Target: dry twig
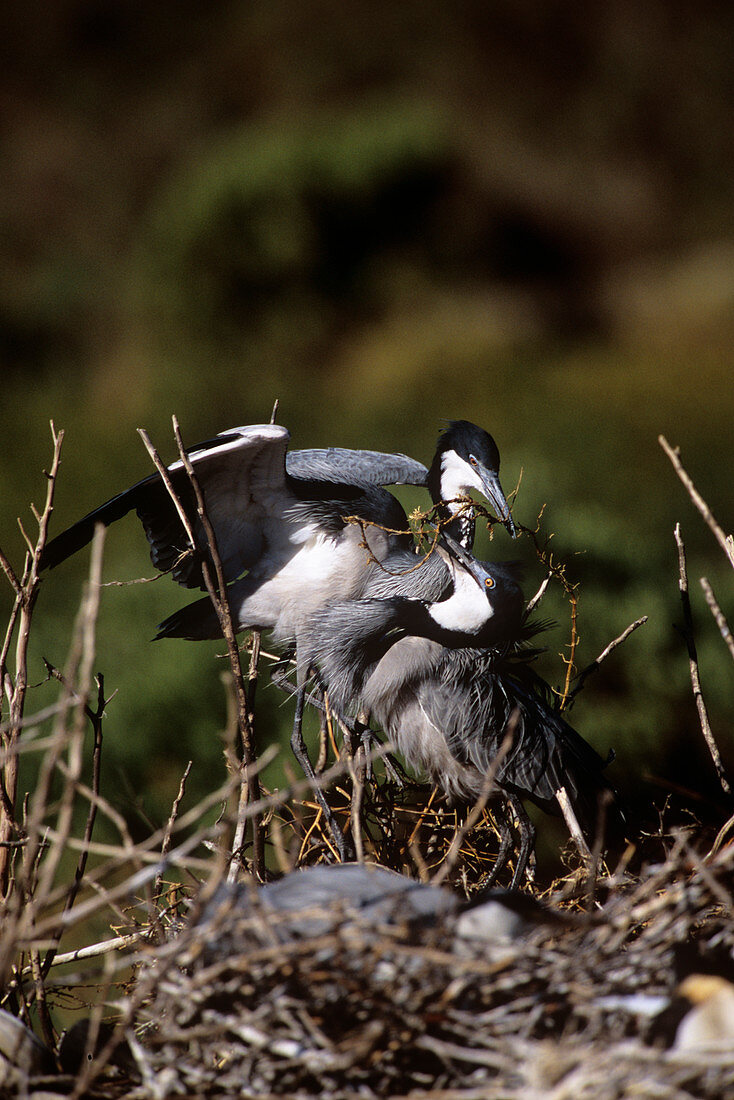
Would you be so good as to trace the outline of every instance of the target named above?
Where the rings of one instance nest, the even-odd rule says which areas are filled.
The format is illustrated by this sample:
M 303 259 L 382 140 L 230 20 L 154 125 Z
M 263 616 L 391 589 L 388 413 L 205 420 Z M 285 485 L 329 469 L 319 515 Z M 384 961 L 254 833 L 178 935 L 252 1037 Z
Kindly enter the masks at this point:
M 256 761 L 253 732 L 250 721 L 250 710 L 235 632 L 227 595 L 227 588 L 214 530 L 210 522 L 198 478 L 183 445 L 177 418 L 173 416 L 173 426 L 180 459 L 193 489 L 197 505 L 197 514 L 205 534 L 214 572 L 212 577 L 204 548 L 199 545 L 192 525 L 175 491 L 168 472 L 145 431 L 139 428 L 139 433 L 170 495 L 187 535 L 192 551 L 199 554 L 203 578 L 209 595 L 218 617 L 227 648 L 234 681 L 238 708 L 238 721 L 243 752 L 243 783 L 247 791 L 247 799 L 250 803 L 259 801 L 259 783 L 254 765 Z M 262 829 L 258 818 L 252 819 L 253 839 L 253 860 L 256 876 L 263 879 L 265 872 Z
M 734 659 L 734 638 L 727 621 L 715 597 L 712 587 L 706 577 L 701 577 L 700 582 L 708 605 L 723 639 L 726 644 L 733 659 Z
M 684 617 L 683 635 L 687 646 L 692 687 L 703 735 L 710 752 L 720 783 L 725 794 L 731 794 L 731 790 L 711 728 L 701 687 L 688 586 L 685 548 L 680 529 L 680 524 L 676 524 L 674 531 L 679 560 L 679 585 Z
M 716 520 L 706 502 L 697 491 L 693 482 L 683 466 L 680 456 L 679 448 L 673 448 L 664 436 L 660 434 L 658 441 L 672 463 L 673 467 L 687 491 L 693 503 L 716 538 L 732 566 L 734 567 L 734 540 L 731 534 L 727 536 Z
M 576 685 L 568 696 L 568 703 L 572 702 L 582 689 L 587 678 L 601 666 L 602 662 L 638 628 L 648 621 L 648 616 L 642 616 L 626 628 L 620 635 L 607 645 L 600 655 L 578 674 Z
M 30 543 L 19 520 L 19 525 L 29 547 L 22 578 L 18 579 L 8 559 L 0 551 L 0 562 L 16 594 L 16 598 L 0 656 L 0 707 L 5 694 L 9 700 L 9 721 L 2 734 L 2 747 L 10 750 L 0 775 L 0 897 L 4 897 L 8 889 L 12 850 L 3 843 L 11 840 L 16 826 L 15 815 L 18 778 L 18 757 L 13 751 L 19 740 L 28 683 L 28 648 L 32 617 L 39 590 L 39 561 L 47 539 L 48 526 L 53 508 L 54 495 L 64 434 L 62 430 L 56 433 L 53 420 L 50 425 L 54 451 L 51 469 L 47 476 L 46 498 L 43 510 L 40 514 L 33 508 L 38 525 L 38 534 L 35 544 Z M 17 624 L 15 660 L 15 675 L 11 676 L 6 666 L 11 640 Z

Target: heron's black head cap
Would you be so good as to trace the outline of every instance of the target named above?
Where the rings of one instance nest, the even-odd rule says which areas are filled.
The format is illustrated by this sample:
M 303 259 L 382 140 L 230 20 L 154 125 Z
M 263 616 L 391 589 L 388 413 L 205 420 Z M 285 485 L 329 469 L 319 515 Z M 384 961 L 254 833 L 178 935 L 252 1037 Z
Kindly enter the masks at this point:
M 440 459 L 441 454 L 452 450 L 468 463 L 471 455 L 476 459 L 488 470 L 498 473 L 500 466 L 500 455 L 496 442 L 487 431 L 466 420 L 454 420 L 448 422 L 448 427 L 440 433 L 435 456 Z

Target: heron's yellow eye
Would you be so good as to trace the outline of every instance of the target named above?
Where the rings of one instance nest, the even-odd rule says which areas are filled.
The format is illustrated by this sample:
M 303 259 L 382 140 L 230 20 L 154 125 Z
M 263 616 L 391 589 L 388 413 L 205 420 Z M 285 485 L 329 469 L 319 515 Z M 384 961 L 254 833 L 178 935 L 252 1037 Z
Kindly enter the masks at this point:
M 490 577 L 485 577 L 485 587 L 489 589 L 494 588 L 495 584 L 494 578 Z
M 470 464 L 474 466 L 478 465 L 477 459 L 472 455 L 470 455 L 469 458 Z

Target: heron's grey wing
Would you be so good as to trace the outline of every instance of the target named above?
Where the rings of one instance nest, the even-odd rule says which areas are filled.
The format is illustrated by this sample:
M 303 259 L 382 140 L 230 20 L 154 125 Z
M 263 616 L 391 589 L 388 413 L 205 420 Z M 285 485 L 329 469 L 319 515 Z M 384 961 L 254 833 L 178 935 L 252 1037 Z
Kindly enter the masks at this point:
M 410 485 L 425 486 L 429 471 L 423 464 L 405 455 L 335 447 L 322 449 L 307 449 L 289 452 L 286 458 L 286 467 L 289 475 L 305 480 L 319 480 L 364 486 L 373 485 Z
M 503 678 L 503 688 L 507 693 L 512 709 L 518 708 L 521 717 L 520 734 L 500 769 L 499 779 L 508 786 L 516 786 L 518 793 L 527 792 L 534 801 L 548 812 L 558 813 L 555 795 L 561 785 L 565 788 L 580 824 L 588 836 L 592 835 L 598 819 L 600 794 L 607 791 L 617 803 L 617 793 L 604 775 L 605 762 L 592 746 L 569 724 L 538 687 L 524 683 L 516 677 Z
M 190 449 L 188 453 L 203 491 L 208 515 L 214 529 L 226 580 L 232 581 L 257 560 L 266 541 L 278 526 L 287 530 L 281 516 L 294 500 L 287 486 L 285 475 L 285 453 L 289 437 L 287 429 L 274 425 L 252 425 L 229 430 L 212 440 Z M 55 566 L 91 540 L 96 524 L 109 525 L 134 508 L 142 522 L 150 545 L 153 564 L 162 571 L 170 569 L 175 580 L 187 588 L 203 587 L 201 564 L 195 556 L 179 559 L 189 544 L 174 505 L 160 476 L 155 473 L 97 508 L 49 543 L 41 560 L 42 568 Z M 171 480 L 201 546 L 207 546 L 203 528 L 197 516 L 194 493 L 181 460 L 169 466 Z
M 498 654 L 488 650 L 444 648 L 432 676 L 416 678 L 413 687 L 417 711 L 411 716 L 419 734 L 410 738 L 409 716 L 406 720 L 407 745 L 402 748 L 412 765 L 427 772 L 449 792 L 466 794 L 492 767 L 502 746 L 509 719 L 518 701 L 497 671 Z M 547 746 L 540 730 L 534 727 L 523 707 L 519 706 L 515 723 L 513 744 L 497 768 L 496 779 L 500 786 L 534 798 L 546 784 L 545 773 L 549 765 Z M 398 745 L 403 741 L 398 730 Z
M 427 556 L 420 556 L 408 550 L 398 550 L 389 554 L 370 574 L 364 593 L 365 597 L 380 599 L 389 599 L 396 596 L 425 601 L 431 604 L 438 601 L 450 591 L 451 574 L 443 558 L 437 551 Z
M 601 791 L 615 793 L 603 774 L 605 764 L 600 756 L 550 703 L 547 686 L 533 670 L 492 650 L 446 650 L 441 670 L 441 683 L 421 694 L 421 702 L 434 723 L 444 734 L 453 756 L 463 763 L 472 764 L 484 775 L 499 752 L 513 714 L 514 719 L 512 744 L 497 769 L 497 781 L 501 786 L 535 802 L 549 813 L 558 813 L 555 792 L 564 785 L 583 827 L 594 827 L 598 810 L 598 796 Z
M 481 772 L 485 772 L 492 762 L 500 747 L 513 702 L 504 690 L 501 679 L 497 676 L 498 652 L 488 649 L 445 649 L 435 679 L 424 686 L 421 692 L 421 704 L 432 723 L 443 732 L 453 756 L 463 764 L 472 764 Z M 515 746 L 521 739 L 523 730 L 522 723 L 518 721 Z
M 528 792 L 543 784 L 548 765 L 548 745 L 543 724 L 535 720 L 542 704 L 532 693 L 523 690 L 503 666 L 502 650 L 465 648 L 461 649 L 445 649 L 436 679 L 421 696 L 422 705 L 434 724 L 442 730 L 452 753 L 462 763 L 472 765 L 484 774 L 500 750 L 511 715 L 516 712 L 513 741 L 498 770 L 499 781 L 515 778 Z

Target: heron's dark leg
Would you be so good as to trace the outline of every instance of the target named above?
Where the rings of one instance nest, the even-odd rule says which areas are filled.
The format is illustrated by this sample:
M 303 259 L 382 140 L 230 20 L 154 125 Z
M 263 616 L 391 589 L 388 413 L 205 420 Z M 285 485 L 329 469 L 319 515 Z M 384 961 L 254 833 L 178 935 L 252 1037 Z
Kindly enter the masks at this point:
M 518 796 L 514 794 L 507 794 L 507 801 L 517 819 L 520 836 L 520 844 L 517 855 L 515 870 L 509 888 L 514 889 L 518 888 L 525 876 L 530 858 L 534 850 L 536 835 L 536 830 Z
M 381 736 L 366 723 L 369 716 L 361 715 L 353 722 L 338 717 L 339 726 L 353 739 L 359 738 L 366 757 L 367 771 L 367 779 L 372 779 L 372 768 L 371 751 L 373 747 L 381 746 L 383 742 Z M 388 778 L 400 788 L 404 786 L 395 758 L 389 753 L 383 753 L 382 757 Z
M 297 695 L 299 689 L 288 679 L 289 665 L 293 660 L 295 655 L 295 648 L 291 645 L 271 668 L 271 682 L 282 691 L 291 697 Z M 318 689 L 306 697 L 306 702 L 318 709 L 323 713 L 324 709 L 322 692 Z
M 350 748 L 353 744 L 352 739 L 359 737 L 368 755 L 368 763 L 370 767 L 369 750 L 375 744 L 382 744 L 379 735 L 359 719 L 353 723 L 337 715 L 336 718 L 341 728 L 350 739 Z M 290 696 L 296 696 L 299 690 L 287 677 L 286 665 L 293 658 L 286 653 L 271 669 L 271 680 L 275 686 Z M 384 754 L 383 758 L 388 776 L 399 788 L 404 785 L 393 757 L 389 754 Z M 305 702 L 319 710 L 323 716 L 326 712 L 322 691 L 317 690 L 306 696 Z M 369 771 L 367 777 L 372 777 Z
M 382 744 L 381 738 L 369 725 L 369 714 L 361 712 L 352 723 L 345 719 L 337 718 L 341 727 L 348 735 L 351 750 L 354 755 L 356 741 L 358 737 L 365 756 L 366 768 L 366 778 L 371 781 L 372 771 L 371 748 Z M 389 753 L 384 753 L 383 758 L 388 777 L 401 788 L 403 783 L 398 773 L 395 761 Z
M 336 845 L 342 862 L 354 861 L 355 857 L 353 846 L 344 835 L 339 827 L 318 781 L 306 749 L 302 731 L 302 723 L 306 694 L 305 684 L 297 690 L 296 709 L 291 742 L 292 750 L 306 777 L 312 783 L 314 792 Z
M 500 836 L 500 842 L 497 855 L 492 870 L 482 881 L 482 888 L 489 888 L 494 885 L 498 877 L 505 867 L 507 863 L 512 844 L 512 829 L 507 810 L 507 800 L 505 795 L 502 803 L 495 811 L 495 818 Z
M 372 766 L 369 752 L 374 734 L 369 728 L 367 715 L 360 711 L 353 723 L 340 722 L 347 735 L 347 741 L 351 755 L 356 759 L 358 753 L 363 765 L 363 778 L 369 781 L 372 777 Z

